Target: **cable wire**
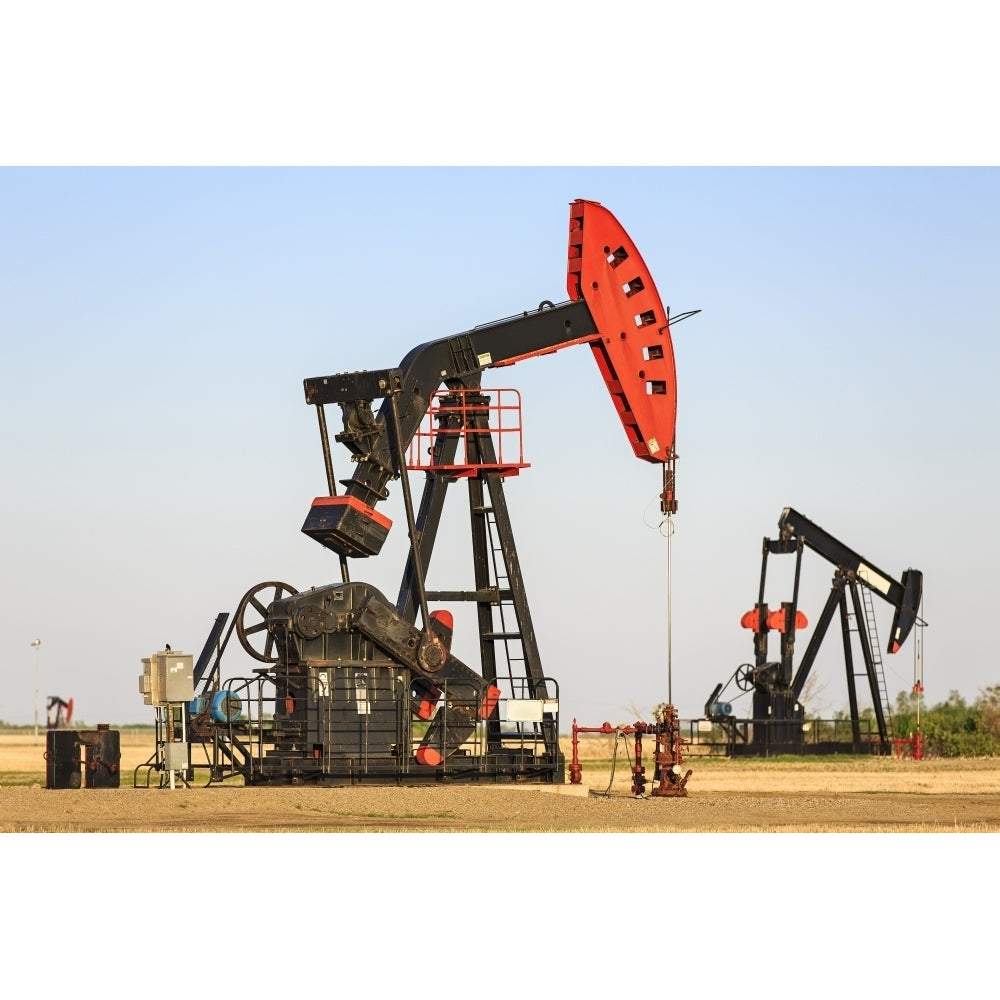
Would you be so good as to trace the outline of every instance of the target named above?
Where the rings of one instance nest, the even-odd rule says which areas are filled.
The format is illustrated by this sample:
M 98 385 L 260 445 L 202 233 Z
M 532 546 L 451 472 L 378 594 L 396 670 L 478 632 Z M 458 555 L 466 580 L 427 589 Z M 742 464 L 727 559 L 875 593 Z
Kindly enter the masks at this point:
M 611 773 L 609 783 L 601 797 L 610 797 L 610 792 L 613 784 L 615 775 L 619 741 L 623 736 L 620 729 L 616 729 L 615 742 L 612 760 Z

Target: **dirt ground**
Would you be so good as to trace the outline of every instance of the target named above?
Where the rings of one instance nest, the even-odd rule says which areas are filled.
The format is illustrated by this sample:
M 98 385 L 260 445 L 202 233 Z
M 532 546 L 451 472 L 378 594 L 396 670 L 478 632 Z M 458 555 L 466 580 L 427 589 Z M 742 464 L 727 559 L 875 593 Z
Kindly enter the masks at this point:
M 885 759 L 770 761 L 688 757 L 684 764 L 693 771 L 685 797 L 633 796 L 628 760 L 619 759 L 611 771 L 612 743 L 601 737 L 581 749 L 582 784 L 561 786 L 293 787 L 258 789 L 230 785 L 160 788 L 156 772 L 147 788 L 143 771 L 137 788 L 133 786 L 133 771 L 153 754 L 148 733 L 134 739 L 122 731 L 122 787 L 115 789 L 46 789 L 43 736 L 0 736 L 0 831 L 32 833 L 109 832 L 354 832 L 566 833 L 739 832 L 1000 832 L 1000 760 L 905 760 Z

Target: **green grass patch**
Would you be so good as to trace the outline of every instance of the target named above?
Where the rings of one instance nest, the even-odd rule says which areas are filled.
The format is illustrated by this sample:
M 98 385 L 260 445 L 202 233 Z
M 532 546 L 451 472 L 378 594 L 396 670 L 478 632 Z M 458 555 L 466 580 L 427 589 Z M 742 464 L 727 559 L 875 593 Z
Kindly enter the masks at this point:
M 28 772 L 6 771 L 0 773 L 0 786 L 11 787 L 17 786 L 22 787 L 26 786 L 29 787 L 37 784 L 43 786 L 46 784 L 46 776 L 44 771 L 40 772 Z

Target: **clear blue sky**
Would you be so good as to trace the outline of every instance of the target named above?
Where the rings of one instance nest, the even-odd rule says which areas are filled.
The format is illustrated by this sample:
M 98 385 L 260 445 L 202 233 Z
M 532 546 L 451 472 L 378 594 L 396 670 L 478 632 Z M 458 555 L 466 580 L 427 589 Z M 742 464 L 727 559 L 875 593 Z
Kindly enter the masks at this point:
M 672 695 L 683 718 L 697 716 L 713 687 L 753 654 L 739 617 L 756 601 L 762 537 L 774 533 L 781 508 L 793 505 L 896 578 L 910 565 L 925 573 L 924 678 L 928 703 L 956 690 L 970 700 L 1000 677 L 985 631 L 992 619 L 991 573 L 1000 551 L 991 523 L 998 504 L 996 338 L 1000 174 L 994 169 L 842 168 L 485 168 L 137 169 L 23 168 L 0 171 L 0 322 L 5 346 L 2 376 L 2 603 L 5 619 L 0 719 L 22 724 L 33 720 L 33 639 L 40 638 L 41 697 L 73 697 L 80 717 L 91 724 L 151 721 L 137 688 L 142 659 L 165 644 L 198 654 L 214 619 L 255 583 L 281 579 L 299 590 L 340 579 L 335 557 L 300 533 L 301 521 L 325 480 L 314 411 L 303 402 L 303 377 L 396 364 L 412 346 L 564 296 L 568 203 L 579 196 L 603 202 L 634 237 L 671 311 L 704 310 L 674 330 L 678 378 L 678 514 L 673 556 Z M 629 722 L 667 697 L 666 544 L 654 529 L 659 471 L 633 457 L 588 350 L 580 347 L 491 375 L 488 383 L 522 390 L 529 468 L 507 488 L 545 670 L 560 682 L 564 723 Z M 397 525 L 382 557 L 355 564 L 352 574 L 396 595 L 406 541 L 399 486 L 385 508 Z M 847 707 L 838 638 L 833 632 L 815 672 L 812 711 Z M 435 553 L 431 585 L 452 586 L 471 574 L 462 521 Z M 806 554 L 801 607 L 814 622 L 828 590 L 831 566 Z M 891 697 L 913 683 L 912 644 L 884 663 Z M 773 559 L 771 603 L 791 597 Z M 345 476 L 347 452 L 334 452 L 335 470 Z M 883 637 L 892 611 L 881 605 Z

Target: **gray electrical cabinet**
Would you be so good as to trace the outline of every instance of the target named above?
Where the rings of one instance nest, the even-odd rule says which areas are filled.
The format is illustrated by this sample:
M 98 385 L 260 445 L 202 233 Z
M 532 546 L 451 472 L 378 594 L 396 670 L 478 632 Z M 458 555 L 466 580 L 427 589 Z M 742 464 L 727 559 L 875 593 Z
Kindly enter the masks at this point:
M 164 769 L 168 771 L 187 771 L 190 764 L 189 749 L 190 745 L 186 742 L 166 742 L 163 746 Z
M 173 703 L 190 702 L 194 697 L 194 660 L 193 655 L 171 650 L 162 650 L 142 660 L 144 671 L 140 679 L 140 691 L 144 698 L 144 704 L 158 707 Z

